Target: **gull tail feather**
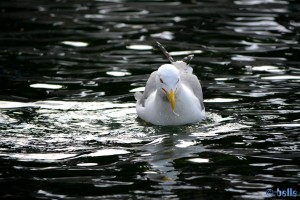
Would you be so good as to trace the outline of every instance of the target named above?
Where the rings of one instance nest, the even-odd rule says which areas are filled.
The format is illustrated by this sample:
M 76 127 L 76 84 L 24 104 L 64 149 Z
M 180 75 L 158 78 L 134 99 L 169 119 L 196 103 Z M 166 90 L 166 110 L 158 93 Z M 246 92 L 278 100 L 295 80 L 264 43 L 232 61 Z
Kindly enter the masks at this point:
M 182 61 L 186 63 L 188 65 L 193 58 L 194 56 L 192 53 L 191 55 L 187 55 L 189 56 L 184 57 Z
M 192 74 L 193 70 L 193 69 L 189 64 L 192 59 L 193 59 L 194 55 L 192 54 L 185 57 L 180 61 L 175 61 L 172 57 L 164 47 L 163 45 L 158 42 L 157 43 L 158 46 L 164 54 L 168 59 L 179 71 L 187 73 Z
M 175 62 L 175 61 L 164 47 L 163 45 L 158 42 L 157 43 L 158 46 L 164 54 L 172 64 Z

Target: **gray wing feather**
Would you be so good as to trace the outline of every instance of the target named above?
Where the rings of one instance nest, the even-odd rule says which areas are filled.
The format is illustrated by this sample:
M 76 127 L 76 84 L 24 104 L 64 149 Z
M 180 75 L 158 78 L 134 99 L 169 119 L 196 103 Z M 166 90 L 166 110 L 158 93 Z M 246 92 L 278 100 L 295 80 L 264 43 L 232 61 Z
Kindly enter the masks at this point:
M 141 105 L 144 106 L 145 104 L 146 99 L 156 90 L 156 75 L 157 71 L 153 71 L 155 72 L 152 72 L 146 84 L 146 86 L 143 94 L 142 95 L 140 94 L 136 94 L 135 96 Z
M 180 78 L 181 76 L 181 80 L 186 86 L 190 88 L 198 99 L 200 103 L 202 110 L 204 109 L 203 97 L 202 88 L 200 82 L 196 76 L 192 74 L 186 73 L 181 73 Z

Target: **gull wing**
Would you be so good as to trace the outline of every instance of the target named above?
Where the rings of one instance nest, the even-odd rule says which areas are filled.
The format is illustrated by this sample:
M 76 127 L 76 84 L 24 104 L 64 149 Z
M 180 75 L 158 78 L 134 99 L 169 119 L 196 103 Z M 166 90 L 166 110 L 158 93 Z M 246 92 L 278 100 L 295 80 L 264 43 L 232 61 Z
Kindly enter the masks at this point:
M 156 75 L 157 71 L 153 71 L 155 72 L 152 72 L 146 84 L 144 92 L 142 93 L 139 92 L 135 93 L 135 97 L 136 99 L 139 103 L 140 104 L 144 107 L 146 99 L 154 92 L 156 91 Z
M 197 77 L 196 75 L 188 73 L 181 73 L 180 75 L 180 79 L 184 85 L 188 87 L 194 94 L 197 98 L 198 99 L 201 106 L 202 111 L 203 110 L 205 109 L 203 101 L 203 97 L 202 88 L 200 82 Z

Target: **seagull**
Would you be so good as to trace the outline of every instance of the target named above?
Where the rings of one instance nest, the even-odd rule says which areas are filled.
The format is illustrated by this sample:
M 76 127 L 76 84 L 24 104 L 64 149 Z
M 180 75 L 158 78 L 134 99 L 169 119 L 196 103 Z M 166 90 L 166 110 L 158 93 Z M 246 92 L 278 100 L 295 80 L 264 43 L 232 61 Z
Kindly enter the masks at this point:
M 188 56 L 179 61 L 175 61 L 161 44 L 157 42 L 158 46 L 169 60 L 172 64 L 164 64 L 159 67 L 157 71 L 152 72 L 147 82 L 143 93 L 139 92 L 135 93 L 137 115 L 143 120 L 152 124 L 164 126 L 181 125 L 198 122 L 205 119 L 205 109 L 203 101 L 203 95 L 201 85 L 197 77 L 193 74 L 193 70 L 188 63 L 193 59 L 193 55 Z

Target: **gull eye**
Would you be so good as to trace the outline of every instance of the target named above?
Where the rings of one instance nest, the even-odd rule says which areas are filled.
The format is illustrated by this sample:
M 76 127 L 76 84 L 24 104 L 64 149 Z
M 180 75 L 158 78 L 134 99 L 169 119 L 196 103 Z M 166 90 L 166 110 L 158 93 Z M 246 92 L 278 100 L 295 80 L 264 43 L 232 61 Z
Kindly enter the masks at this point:
M 160 82 L 163 83 L 165 82 L 160 78 Z
M 176 83 L 176 85 L 179 81 L 179 78 Z

